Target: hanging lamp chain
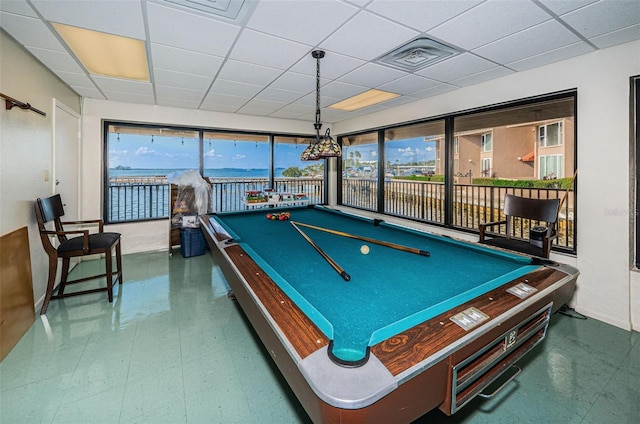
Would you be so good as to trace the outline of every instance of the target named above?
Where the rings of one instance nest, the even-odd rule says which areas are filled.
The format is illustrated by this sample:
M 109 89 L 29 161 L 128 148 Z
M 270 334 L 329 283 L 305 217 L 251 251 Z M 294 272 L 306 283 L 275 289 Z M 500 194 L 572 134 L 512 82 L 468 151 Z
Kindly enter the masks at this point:
M 320 140 L 320 130 L 322 126 L 321 120 L 320 97 L 320 60 L 325 54 L 318 52 L 314 55 L 316 58 L 316 121 L 314 125 L 316 132 L 316 141 L 319 142 Z

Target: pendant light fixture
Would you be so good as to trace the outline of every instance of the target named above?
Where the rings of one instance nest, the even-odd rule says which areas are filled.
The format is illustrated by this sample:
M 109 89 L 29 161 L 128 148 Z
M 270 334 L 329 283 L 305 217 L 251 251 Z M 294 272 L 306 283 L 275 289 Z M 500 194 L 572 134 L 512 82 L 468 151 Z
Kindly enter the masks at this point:
M 316 110 L 314 127 L 316 131 L 316 137 L 302 153 L 301 158 L 302 161 L 308 161 L 331 157 L 338 157 L 342 155 L 341 149 L 338 143 L 331 137 L 329 127 L 323 136 L 320 135 L 320 130 L 322 126 L 321 120 L 320 99 L 320 59 L 325 56 L 325 52 L 321 50 L 313 50 L 312 55 L 316 60 Z

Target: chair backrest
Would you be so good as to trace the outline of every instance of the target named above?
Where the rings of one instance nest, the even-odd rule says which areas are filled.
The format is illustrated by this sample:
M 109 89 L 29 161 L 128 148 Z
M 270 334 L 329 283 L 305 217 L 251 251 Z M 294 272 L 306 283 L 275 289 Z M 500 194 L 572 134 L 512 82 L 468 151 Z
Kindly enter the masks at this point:
M 60 194 L 55 195 L 44 199 L 37 199 L 38 204 L 39 204 L 42 211 L 42 216 L 45 223 L 58 219 L 64 215 L 63 205 Z
M 45 223 L 53 221 L 56 231 L 64 231 L 60 218 L 64 215 L 63 205 L 60 194 L 55 195 L 44 199 L 39 198 L 36 200 L 35 209 L 36 218 L 41 236 L 42 241 L 45 248 L 52 243 L 48 235 L 43 233 L 43 231 L 47 231 Z M 67 240 L 66 236 L 62 235 L 58 235 L 58 240 L 62 242 Z
M 504 209 L 504 214 L 507 216 L 521 217 L 537 221 L 543 221 L 552 224 L 556 223 L 558 219 L 559 199 L 542 199 L 524 198 L 508 194 L 505 196 Z

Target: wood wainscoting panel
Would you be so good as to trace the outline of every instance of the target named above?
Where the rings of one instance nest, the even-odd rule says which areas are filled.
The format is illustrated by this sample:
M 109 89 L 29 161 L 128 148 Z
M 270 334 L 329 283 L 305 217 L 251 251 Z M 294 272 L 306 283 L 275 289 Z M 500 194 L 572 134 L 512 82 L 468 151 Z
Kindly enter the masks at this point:
M 28 232 L 27 226 L 0 237 L 0 361 L 2 361 L 35 321 L 35 316 L 30 255 Z

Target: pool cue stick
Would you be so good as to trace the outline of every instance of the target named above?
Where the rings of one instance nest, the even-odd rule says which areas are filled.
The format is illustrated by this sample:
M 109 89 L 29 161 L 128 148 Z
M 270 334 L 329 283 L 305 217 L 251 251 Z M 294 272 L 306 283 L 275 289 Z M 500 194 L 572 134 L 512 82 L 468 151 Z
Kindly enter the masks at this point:
M 564 203 L 568 195 L 571 188 L 574 184 L 575 180 L 577 176 L 578 171 L 577 168 L 570 183 L 568 186 L 559 204 L 558 208 L 558 212 L 561 210 Z
M 399 250 L 424 256 L 430 256 L 430 252 L 415 248 L 379 240 L 362 236 L 355 235 L 339 231 L 297 222 L 294 223 L 296 224 L 313 229 L 326 232 L 344 237 L 351 238 L 395 249 Z
M 314 243 L 312 239 L 300 229 L 297 226 L 294 221 L 290 221 L 291 224 L 306 241 L 324 258 L 345 281 L 350 281 L 350 275 L 328 255 L 318 246 Z

